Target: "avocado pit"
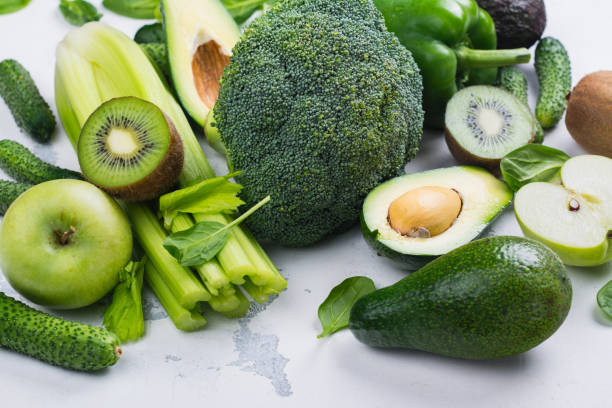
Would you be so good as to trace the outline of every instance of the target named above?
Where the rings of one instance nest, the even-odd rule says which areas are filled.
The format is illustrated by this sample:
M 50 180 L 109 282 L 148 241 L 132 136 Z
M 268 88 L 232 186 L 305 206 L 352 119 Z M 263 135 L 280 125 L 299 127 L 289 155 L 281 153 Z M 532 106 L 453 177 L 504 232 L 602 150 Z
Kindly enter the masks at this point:
M 462 206 L 462 200 L 457 191 L 446 187 L 430 186 L 425 186 L 408 191 L 393 201 L 389 207 L 388 214 L 388 219 L 390 227 L 402 235 L 417 238 L 429 238 L 439 235 L 449 229 L 461 212 Z
M 198 94 L 203 103 L 211 110 L 218 97 L 219 91 L 219 81 L 223 73 L 225 66 L 229 64 L 229 57 L 223 53 L 220 45 L 215 40 L 211 40 L 198 46 L 193 56 L 192 63 L 192 68 L 195 86 Z

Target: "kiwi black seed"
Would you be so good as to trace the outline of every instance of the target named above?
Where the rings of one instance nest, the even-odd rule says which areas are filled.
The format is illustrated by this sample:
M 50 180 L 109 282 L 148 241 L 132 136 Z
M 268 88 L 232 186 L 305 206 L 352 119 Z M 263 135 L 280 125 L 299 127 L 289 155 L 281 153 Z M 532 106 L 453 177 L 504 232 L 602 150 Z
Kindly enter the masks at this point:
M 464 164 L 470 164 L 485 167 L 495 173 L 499 173 L 499 161 L 508 153 L 520 147 L 533 141 L 536 128 L 535 117 L 522 101 L 510 93 L 502 89 L 491 86 L 474 86 L 465 88 L 454 95 L 447 105 L 445 117 L 446 139 L 449 149 L 457 161 Z
M 129 201 L 137 201 L 153 199 L 167 191 L 174 185 L 183 167 L 183 146 L 176 129 L 168 117 L 155 105 L 147 101 L 134 97 L 123 97 L 109 100 L 93 112 L 82 128 L 77 147 L 79 163 L 85 178 L 115 197 Z

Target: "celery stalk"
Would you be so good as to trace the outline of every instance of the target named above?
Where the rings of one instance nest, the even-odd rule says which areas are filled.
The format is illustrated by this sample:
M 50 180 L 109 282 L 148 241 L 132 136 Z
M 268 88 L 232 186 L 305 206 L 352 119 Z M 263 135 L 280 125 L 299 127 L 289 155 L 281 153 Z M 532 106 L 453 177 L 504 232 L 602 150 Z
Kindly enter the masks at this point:
M 190 310 L 194 308 L 198 302 L 210 300 L 211 296 L 201 283 L 189 269 L 180 265 L 176 259 L 163 248 L 162 242 L 166 235 L 152 211 L 143 205 L 129 203 L 125 205 L 127 213 L 133 224 L 137 239 L 147 255 L 150 261 L 155 267 L 174 296 L 183 307 Z M 166 271 L 161 274 L 161 270 Z
M 207 322 L 202 315 L 196 310 L 191 311 L 183 307 L 175 297 L 172 292 L 168 287 L 160 274 L 150 261 L 145 264 L 145 280 L 152 289 L 155 294 L 177 328 L 186 331 L 194 331 L 204 326 Z
M 208 302 L 212 308 L 214 310 L 218 312 L 231 312 L 237 309 L 241 306 L 241 299 L 236 295 L 236 291 L 232 294 L 227 295 L 219 293 L 219 296 L 213 296 Z
M 237 289 L 236 295 L 240 302 L 239 306 L 232 310 L 227 312 L 221 312 L 225 317 L 232 318 L 239 318 L 244 316 L 250 309 L 251 303 L 241 291 Z

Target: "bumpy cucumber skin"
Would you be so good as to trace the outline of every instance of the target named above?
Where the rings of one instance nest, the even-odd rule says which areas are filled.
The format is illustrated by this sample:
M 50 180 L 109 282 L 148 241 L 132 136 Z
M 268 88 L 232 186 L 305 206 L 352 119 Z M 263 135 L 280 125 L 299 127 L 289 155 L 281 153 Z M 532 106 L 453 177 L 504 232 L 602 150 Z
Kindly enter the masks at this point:
M 32 186 L 28 184 L 19 183 L 5 180 L 0 180 L 0 215 L 4 215 L 7 210 L 14 200 L 21 194 L 27 190 Z
M 42 97 L 38 89 L 28 71 L 18 62 L 11 59 L 0 61 L 0 95 L 4 100 L 8 106 L 18 126 L 36 139 L 41 142 L 47 142 L 55 130 L 56 124 L 54 116 L 47 103 Z
M 535 67 L 540 85 L 540 92 L 536 108 L 536 116 L 543 128 L 547 129 L 556 125 L 562 117 L 566 107 L 566 95 L 571 91 L 571 67 L 569 57 L 565 48 L 559 40 L 551 37 L 546 37 L 539 42 L 535 52 Z
M 0 292 L 0 346 L 22 353 L 51 364 L 79 371 L 93 371 L 103 369 L 116 363 L 121 355 L 120 342 L 116 335 L 103 328 L 61 319 L 36 310 Z
M 524 73 L 520 70 L 514 67 L 504 67 L 499 70 L 497 81 L 497 86 L 508 91 L 522 101 L 525 105 L 529 106 L 528 101 L 528 82 Z M 536 120 L 536 132 L 534 136 L 534 143 L 542 143 L 544 136 L 544 132 L 542 127 L 538 120 Z
M 82 179 L 81 174 L 77 172 L 52 165 L 41 160 L 32 153 L 25 147 L 17 142 L 5 139 L 0 141 L 0 168 L 8 175 L 19 182 L 27 184 L 39 184 L 43 182 L 58 179 Z

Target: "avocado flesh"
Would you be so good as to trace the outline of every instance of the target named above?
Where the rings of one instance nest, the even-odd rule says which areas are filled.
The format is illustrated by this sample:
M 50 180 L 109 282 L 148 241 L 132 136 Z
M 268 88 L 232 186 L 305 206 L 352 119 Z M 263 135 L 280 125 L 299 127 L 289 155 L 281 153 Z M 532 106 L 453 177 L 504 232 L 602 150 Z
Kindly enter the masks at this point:
M 366 344 L 377 347 L 396 347 L 420 350 L 448 356 L 470 359 L 487 359 L 505 357 L 525 352 L 543 342 L 557 330 L 567 316 L 571 304 L 572 287 L 563 264 L 553 252 L 539 242 L 519 237 L 498 236 L 475 241 L 442 256 L 393 285 L 376 291 L 358 300 L 350 312 L 349 327 L 357 339 Z
M 370 192 L 364 202 L 362 214 L 362 231 L 366 240 L 376 251 L 398 262 L 404 269 L 415 270 L 432 260 L 478 237 L 487 226 L 512 200 L 512 193 L 505 184 L 497 179 L 484 169 L 470 166 L 457 166 L 401 176 L 383 183 Z M 431 238 L 416 238 L 404 236 L 390 227 L 387 216 L 390 204 L 403 193 L 424 186 L 439 186 L 456 190 L 462 198 L 462 209 L 454 223 L 444 232 Z
M 204 126 L 209 111 L 215 103 L 218 90 L 218 81 L 225 65 L 229 63 L 232 48 L 240 38 L 240 30 L 230 15 L 219 0 L 161 0 L 162 13 L 173 83 L 182 105 L 199 125 Z

